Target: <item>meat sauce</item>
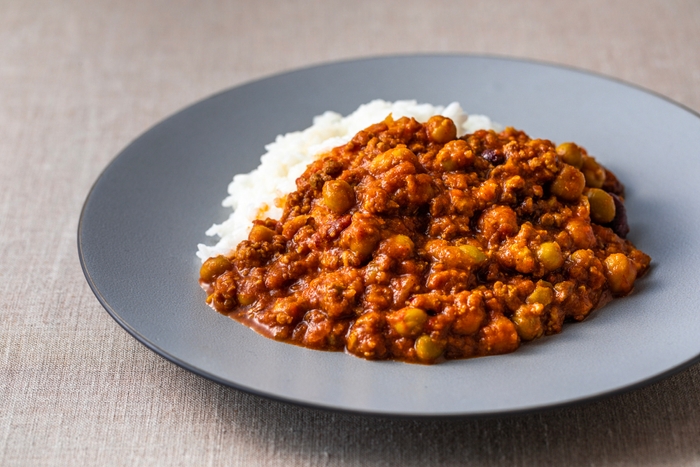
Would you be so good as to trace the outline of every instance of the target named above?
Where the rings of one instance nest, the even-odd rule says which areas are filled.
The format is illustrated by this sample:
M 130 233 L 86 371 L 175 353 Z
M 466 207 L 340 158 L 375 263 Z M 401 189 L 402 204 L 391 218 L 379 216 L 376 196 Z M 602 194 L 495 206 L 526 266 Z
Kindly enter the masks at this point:
M 228 255 L 209 258 L 202 266 L 200 280 L 210 306 L 266 336 L 314 349 L 344 351 L 366 359 L 391 359 L 423 363 L 513 352 L 522 342 L 561 332 L 565 320 L 580 321 L 612 298 L 629 294 L 636 279 L 647 271 L 651 259 L 625 239 L 628 231 L 622 184 L 582 148 L 570 142 L 555 147 L 551 141 L 529 138 L 524 132 L 509 128 L 500 133 L 482 130 L 457 139 L 453 121 L 436 115 L 423 125 L 410 118 L 388 118 L 359 132 L 350 142 L 318 158 L 296 182 L 297 190 L 286 196 L 282 218 L 255 221 L 248 238 Z

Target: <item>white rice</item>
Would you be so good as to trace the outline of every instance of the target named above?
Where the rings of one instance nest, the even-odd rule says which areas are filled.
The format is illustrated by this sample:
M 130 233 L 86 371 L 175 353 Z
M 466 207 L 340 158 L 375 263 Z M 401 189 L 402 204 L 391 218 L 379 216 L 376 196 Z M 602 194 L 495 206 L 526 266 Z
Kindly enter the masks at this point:
M 456 123 L 458 136 L 482 129 L 492 129 L 500 131 L 501 127 L 483 115 L 466 115 L 459 103 L 454 102 L 445 107 L 418 103 L 414 100 L 390 102 L 375 100 L 363 105 L 346 117 L 334 112 L 328 111 L 321 115 L 314 117 L 312 126 L 302 131 L 278 135 L 276 141 L 265 146 L 267 152 L 262 156 L 260 165 L 250 173 L 235 175 L 228 189 L 229 196 L 221 204 L 234 210 L 227 220 L 208 229 L 206 235 L 220 237 L 218 243 L 212 247 L 199 243 L 197 256 L 203 261 L 210 257 L 229 253 L 243 240 L 247 238 L 253 220 L 268 218 L 279 219 L 284 211 L 278 200 L 296 189 L 295 181 L 317 156 L 335 147 L 345 144 L 359 131 L 383 120 L 391 113 L 396 120 L 404 116 L 411 117 L 424 124 L 431 116 L 442 115 L 450 118 Z

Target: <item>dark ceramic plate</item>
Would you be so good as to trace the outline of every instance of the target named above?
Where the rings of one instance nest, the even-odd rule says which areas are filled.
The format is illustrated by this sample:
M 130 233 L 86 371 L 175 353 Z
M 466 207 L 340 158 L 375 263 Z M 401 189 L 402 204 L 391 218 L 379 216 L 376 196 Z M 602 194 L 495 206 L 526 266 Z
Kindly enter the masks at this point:
M 490 57 L 460 56 L 406 56 L 335 63 L 278 75 L 231 89 L 190 106 L 147 131 L 119 154 L 97 180 L 84 205 L 78 233 L 79 252 L 86 278 L 100 302 L 118 323 L 148 348 L 182 367 L 217 382 L 259 395 L 310 406 L 363 413 L 412 416 L 466 416 L 506 414 L 559 406 L 635 388 L 672 374 L 698 360 L 700 353 L 700 313 L 696 310 L 700 295 L 700 157 L 700 116 L 655 94 L 601 76 L 545 64 Z M 330 109 L 345 114 L 376 97 L 387 100 L 410 99 L 441 105 L 458 100 L 467 112 L 484 114 L 501 123 L 556 142 L 573 140 L 583 145 L 626 184 L 632 242 L 653 257 L 653 268 L 630 296 L 611 303 L 582 323 L 567 325 L 562 333 L 524 345 L 510 355 L 449 362 L 432 366 L 365 361 L 346 354 L 314 351 L 269 340 L 208 308 L 197 282 L 199 261 L 195 256 L 196 244 L 208 241 L 203 232 L 229 215 L 220 205 L 232 176 L 255 169 L 266 144 L 278 134 L 309 127 L 313 116 Z

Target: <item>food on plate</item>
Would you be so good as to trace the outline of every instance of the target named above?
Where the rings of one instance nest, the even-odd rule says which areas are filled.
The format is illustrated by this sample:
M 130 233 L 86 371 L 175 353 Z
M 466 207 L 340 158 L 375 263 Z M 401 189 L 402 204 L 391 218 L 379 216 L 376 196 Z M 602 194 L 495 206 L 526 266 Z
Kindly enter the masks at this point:
M 234 237 L 214 247 L 199 246 L 203 264 L 199 276 L 210 306 L 269 337 L 320 350 L 343 350 L 366 359 L 392 359 L 421 363 L 513 352 L 522 342 L 560 332 L 566 320 L 580 321 L 612 298 L 627 295 L 649 266 L 650 258 L 625 239 L 628 231 L 622 184 L 582 147 L 570 142 L 557 145 L 510 128 L 500 131 L 486 117 L 477 117 L 472 126 L 457 104 L 443 108 L 426 108 L 423 115 L 406 115 L 393 109 L 359 131 L 346 124 L 344 136 L 308 151 L 309 160 L 297 159 L 304 172 L 293 174 L 296 187 L 278 191 L 258 206 L 244 240 L 239 220 L 211 229 Z M 380 113 L 392 104 L 375 104 Z

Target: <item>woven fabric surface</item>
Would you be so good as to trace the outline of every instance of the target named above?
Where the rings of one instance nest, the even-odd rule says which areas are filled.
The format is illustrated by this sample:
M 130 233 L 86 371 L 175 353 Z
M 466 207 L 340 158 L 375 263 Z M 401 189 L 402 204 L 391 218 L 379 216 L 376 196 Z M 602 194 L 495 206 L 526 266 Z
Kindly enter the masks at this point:
M 651 89 L 698 111 L 700 102 L 700 3 L 695 0 L 549 2 L 545 0 L 464 2 L 407 0 L 403 2 L 294 0 L 288 1 L 78 1 L 0 0 L 0 361 L 0 465 L 110 465 L 387 466 L 466 465 L 505 466 L 571 465 L 579 466 L 700 465 L 700 365 L 647 387 L 587 404 L 529 415 L 479 420 L 420 420 L 373 418 L 313 410 L 267 400 L 214 384 L 161 359 L 125 333 L 99 305 L 82 275 L 76 248 L 76 231 L 82 204 L 93 182 L 118 151 L 156 122 L 189 104 L 228 87 L 274 73 L 333 60 L 398 53 L 431 52 L 484 53 L 542 60 L 599 72 Z

